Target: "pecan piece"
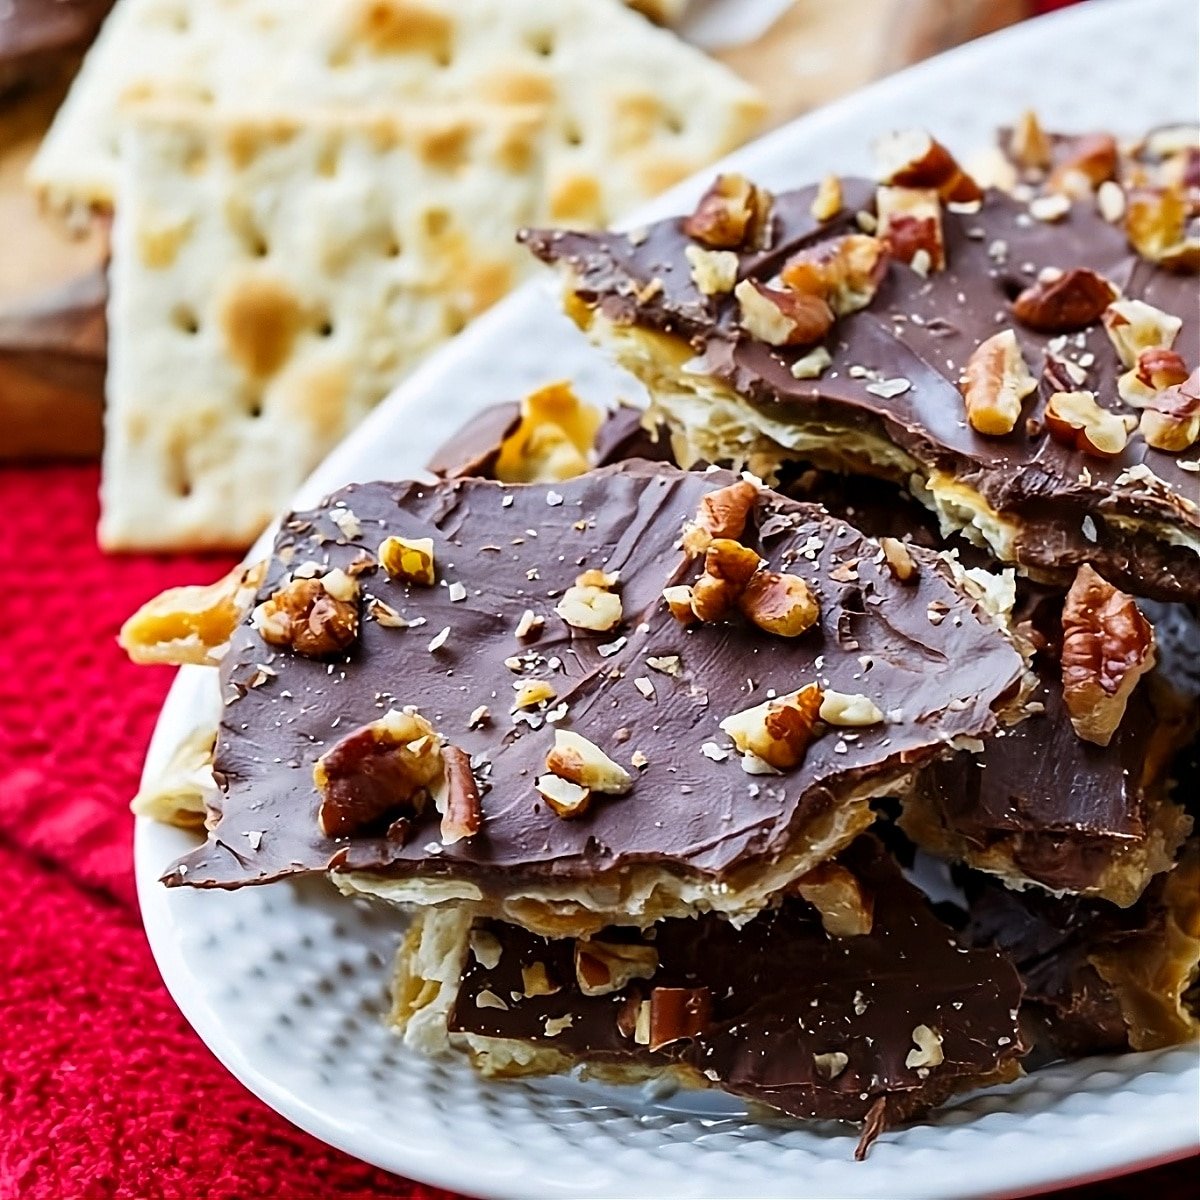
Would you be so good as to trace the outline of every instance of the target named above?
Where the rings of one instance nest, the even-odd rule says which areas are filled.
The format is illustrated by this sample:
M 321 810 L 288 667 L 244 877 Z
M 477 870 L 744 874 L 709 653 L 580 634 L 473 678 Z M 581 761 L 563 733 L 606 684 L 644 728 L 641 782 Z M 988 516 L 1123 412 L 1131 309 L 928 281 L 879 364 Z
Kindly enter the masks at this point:
M 253 611 L 253 624 L 268 644 L 290 648 L 307 657 L 324 657 L 344 650 L 357 639 L 359 627 L 358 582 L 336 568 L 320 578 L 297 578 L 283 584 Z
M 536 789 L 551 810 L 557 816 L 563 819 L 572 819 L 582 816 L 590 809 L 591 799 L 591 790 L 552 773 L 548 773 L 538 777 L 535 785 Z
M 1142 411 L 1139 428 L 1148 444 L 1157 449 L 1174 453 L 1189 449 L 1200 437 L 1200 370 L 1196 370 L 1181 383 L 1158 392 Z
M 946 264 L 940 200 L 935 190 L 898 187 L 881 187 L 876 190 L 877 233 L 891 257 L 910 266 L 913 270 L 923 275 L 943 270 Z
M 758 497 L 759 488 L 745 479 L 710 492 L 702 497 L 695 516 L 684 528 L 683 547 L 688 554 L 697 555 L 704 553 L 715 538 L 739 540 L 745 529 L 747 519 Z
M 1028 328 L 1045 333 L 1065 333 L 1080 330 L 1096 322 L 1118 295 L 1118 289 L 1104 277 L 1086 268 L 1074 268 L 1060 274 L 1047 274 L 1023 290 L 1013 302 L 1012 309 L 1015 317 Z
M 771 212 L 773 198 L 770 192 L 753 184 L 741 174 L 720 174 L 702 197 L 693 213 L 684 219 L 682 227 L 685 234 L 712 249 L 762 249 L 769 243 Z
M 886 250 L 880 238 L 864 234 L 848 234 L 800 251 L 788 259 L 780 273 L 780 278 L 792 291 L 819 297 L 826 301 L 835 315 L 841 316 L 863 309 L 871 303 L 886 272 Z
M 1081 565 L 1064 604 L 1062 615 L 1062 674 L 1064 701 L 1074 729 L 1081 739 L 1103 746 L 1108 745 L 1123 716 L 1130 696 L 1140 679 L 1155 663 L 1154 631 L 1131 597 L 1109 584 L 1088 564 Z
M 468 756 L 460 747 L 448 745 L 442 750 L 446 782 L 445 799 L 440 828 L 442 843 L 449 845 L 473 836 L 479 831 L 482 821 L 481 793 Z
M 693 595 L 692 588 L 686 585 L 672 585 L 663 590 L 663 598 L 666 602 L 671 615 L 684 626 L 689 626 L 697 622 L 697 618 L 693 608 Z
M 633 979 L 651 979 L 659 967 L 658 954 L 654 947 L 646 944 L 609 942 L 592 939 L 576 940 L 574 951 L 576 978 L 582 994 L 589 997 L 606 995 L 624 989 Z
M 1066 153 L 1052 171 L 1047 183 L 1048 189 L 1078 198 L 1098 189 L 1102 184 L 1115 178 L 1118 164 L 1118 146 L 1115 138 L 1109 133 L 1093 133 L 1080 136 L 1072 140 Z
M 445 770 L 439 736 L 429 722 L 415 713 L 391 710 L 381 718 L 351 731 L 318 759 L 313 770 L 314 783 L 321 798 L 318 814 L 319 827 L 327 838 L 353 836 L 386 822 L 421 815 L 431 788 L 441 781 Z
M 1129 435 L 1137 423 L 1137 417 L 1111 412 L 1098 405 L 1091 391 L 1056 392 L 1049 397 L 1043 416 L 1046 429 L 1056 441 L 1096 458 L 1113 458 L 1120 454 L 1128 443 Z
M 1188 232 L 1190 208 L 1182 186 L 1175 185 L 1161 188 L 1138 188 L 1128 193 L 1125 217 L 1125 230 L 1130 243 L 1141 257 L 1166 269 L 1187 273 L 1200 272 L 1200 239 Z
M 566 589 L 555 608 L 556 614 L 567 624 L 573 627 L 598 632 L 608 632 L 619 624 L 623 615 L 621 599 L 612 589 L 616 583 L 616 576 L 592 569 L 578 576 L 575 585 Z
M 971 176 L 965 173 L 949 151 L 923 130 L 906 130 L 892 133 L 877 140 L 874 147 L 876 162 L 876 177 L 883 184 L 905 187 L 935 190 L 942 201 L 950 203 L 972 203 L 982 199 L 983 191 Z
M 743 615 L 759 628 L 778 636 L 790 638 L 800 636 L 815 624 L 820 614 L 819 604 L 805 580 L 794 574 L 760 570 L 751 576 L 738 599 L 738 605 Z
M 653 1051 L 681 1040 L 695 1038 L 706 1030 L 712 1019 L 712 996 L 709 988 L 656 987 L 652 989 L 648 1006 L 649 1010 L 648 1047 Z
M 821 340 L 833 326 L 835 317 L 828 303 L 821 297 L 795 292 L 789 289 L 774 289 L 751 279 L 743 279 L 733 291 L 739 305 L 741 327 L 754 338 L 773 346 L 796 346 L 811 345 Z
M 726 717 L 719 726 L 732 740 L 743 757 L 743 767 L 754 773 L 762 770 L 760 763 L 776 771 L 792 770 L 802 762 L 809 744 L 814 738 L 822 697 L 821 689 L 814 683 L 796 691 Z
M 832 936 L 839 937 L 861 936 L 870 933 L 873 925 L 873 898 L 849 870 L 835 862 L 826 862 L 819 865 L 796 881 L 793 889 L 820 912 L 822 927 Z
M 626 770 L 610 758 L 594 743 L 572 731 L 555 729 L 555 745 L 546 756 L 546 769 L 554 775 L 597 793 L 619 795 L 629 792 L 633 785 L 633 779 Z
M 1109 305 L 1102 315 L 1104 328 L 1124 367 L 1135 368 L 1142 350 L 1158 348 L 1171 349 L 1182 326 L 1182 320 L 1140 300 L 1132 299 L 1119 299 Z
M 705 571 L 692 587 L 691 605 L 695 617 L 704 623 L 721 620 L 732 612 L 751 578 L 763 562 L 756 552 L 729 538 L 715 538 L 705 551 Z
M 1025 172 L 1041 172 L 1050 168 L 1052 161 L 1052 144 L 1033 110 L 1025 110 L 1009 135 L 1007 150 L 1012 161 Z
M 1160 347 L 1153 347 L 1140 351 L 1133 368 L 1120 376 L 1117 385 L 1118 395 L 1128 404 L 1141 408 L 1152 406 L 1159 394 L 1167 389 L 1176 387 L 1186 381 L 1189 373 L 1185 362 L 1181 356 L 1174 351 Z
M 1007 329 L 994 334 L 979 345 L 969 357 L 960 382 L 968 422 L 977 432 L 1000 437 L 1011 432 L 1019 419 L 1023 400 L 1037 388 L 1037 382 L 1024 360 L 1014 330 Z
M 910 583 L 918 576 L 918 566 L 907 544 L 901 540 L 891 537 L 881 537 L 880 542 L 886 563 L 894 577 L 901 583 Z
M 168 589 L 146 603 L 122 624 L 118 641 L 133 662 L 145 664 L 155 663 L 217 665 L 223 656 L 233 632 L 249 612 L 267 564 L 260 562 L 249 566 L 239 565 L 213 584 L 184 586 Z

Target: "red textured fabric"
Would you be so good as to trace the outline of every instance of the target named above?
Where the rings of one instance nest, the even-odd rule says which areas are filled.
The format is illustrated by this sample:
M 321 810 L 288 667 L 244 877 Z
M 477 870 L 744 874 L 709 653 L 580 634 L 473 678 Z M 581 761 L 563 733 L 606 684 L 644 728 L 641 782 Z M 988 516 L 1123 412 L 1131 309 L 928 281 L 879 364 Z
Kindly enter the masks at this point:
M 171 673 L 129 665 L 113 640 L 121 622 L 139 603 L 167 585 L 210 580 L 229 566 L 225 559 L 102 557 L 94 543 L 97 473 L 92 467 L 0 470 L 0 561 L 7 565 L 0 647 L 0 957 L 0 1200 L 225 1200 L 269 1196 L 274 1200 L 380 1200 L 447 1195 L 357 1163 L 295 1129 L 249 1094 L 204 1048 L 166 994 L 145 943 L 134 900 L 128 799 L 136 788 L 141 760 Z M 1152 1190 L 1166 1199 L 1192 1194 L 1195 1167 L 1186 1163 L 1063 1195 L 1063 1200 L 1108 1200 Z

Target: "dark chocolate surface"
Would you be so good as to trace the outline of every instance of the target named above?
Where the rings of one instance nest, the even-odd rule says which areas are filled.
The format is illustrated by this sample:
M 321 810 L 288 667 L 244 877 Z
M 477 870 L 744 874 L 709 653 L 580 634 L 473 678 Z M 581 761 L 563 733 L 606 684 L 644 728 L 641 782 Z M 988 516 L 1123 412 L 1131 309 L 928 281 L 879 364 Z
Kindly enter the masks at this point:
M 1046 572 L 1087 559 L 1133 591 L 1169 599 L 1200 599 L 1200 555 L 1163 535 L 1169 529 L 1200 536 L 1200 475 L 1179 466 L 1200 456 L 1200 447 L 1175 455 L 1149 448 L 1137 433 L 1117 460 L 1089 458 L 1052 440 L 1037 423 L 1052 388 L 1044 381 L 1011 435 L 981 436 L 968 425 L 956 380 L 977 345 L 1002 327 L 1013 327 L 1034 374 L 1041 370 L 1051 338 L 1026 329 L 1012 318 L 1009 301 L 1046 267 L 1087 267 L 1109 278 L 1128 297 L 1141 299 L 1184 319 L 1174 347 L 1192 367 L 1200 360 L 1200 321 L 1196 277 L 1159 271 L 1133 254 L 1121 229 L 1102 220 L 1090 200 L 1076 203 L 1065 220 L 1051 225 L 1031 218 L 1022 204 L 1002 193 L 989 192 L 979 213 L 944 213 L 948 268 L 927 278 L 893 262 L 870 308 L 840 319 L 826 342 L 835 362 L 818 380 L 796 380 L 788 368 L 806 349 L 777 348 L 752 339 L 738 327 L 733 297 L 705 298 L 693 283 L 683 252 L 689 241 L 676 218 L 658 223 L 636 245 L 626 234 L 534 231 L 524 235 L 535 255 L 573 268 L 580 299 L 599 306 L 610 319 L 675 333 L 692 343 L 704 368 L 772 417 L 876 429 L 927 467 L 952 473 L 1021 525 L 1017 561 Z M 773 249 L 742 255 L 741 275 L 769 279 L 792 252 L 852 230 L 856 211 L 873 208 L 873 184 L 843 179 L 845 206 L 839 215 L 822 225 L 810 215 L 813 187 L 776 197 Z M 1115 391 L 1120 361 L 1099 324 L 1068 338 L 1058 354 L 1076 363 L 1094 356 L 1084 384 L 1106 407 L 1122 407 Z M 908 391 L 885 399 L 867 391 L 875 378 L 908 380 Z M 1113 526 L 1111 515 L 1147 521 L 1156 529 L 1131 533 Z M 662 287 L 646 299 L 649 282 L 658 280 Z M 852 377 L 850 367 L 866 369 L 871 375 Z
M 516 402 L 494 404 L 479 412 L 434 451 L 427 464 L 429 470 L 437 474 L 452 478 L 473 476 L 492 477 L 502 442 L 516 431 L 520 422 L 520 405 Z
M 882 1096 L 892 1120 L 912 1115 L 999 1068 L 1022 1052 L 1016 1021 L 1022 991 L 1010 962 L 996 952 L 964 951 L 873 838 L 857 840 L 839 859 L 861 880 L 874 902 L 874 923 L 870 934 L 840 939 L 825 933 L 815 909 L 801 899 L 789 899 L 739 929 L 714 916 L 663 921 L 651 932 L 660 963 L 654 977 L 605 996 L 584 997 L 576 981 L 572 940 L 548 940 L 503 922 L 483 922 L 503 947 L 497 966 L 488 970 L 470 954 L 450 1023 L 450 1030 L 532 1042 L 586 1061 L 665 1066 L 679 1060 L 706 1074 L 720 1088 L 801 1117 L 862 1120 Z M 616 1017 L 630 997 L 647 997 L 653 987 L 708 987 L 712 998 L 712 1021 L 697 1038 L 652 1051 L 620 1033 Z M 940 1033 L 945 1061 L 922 1074 L 905 1064 L 918 1024 Z M 541 962 L 557 992 L 525 997 L 521 967 Z M 813 1055 L 844 1053 L 846 1067 L 831 1080 L 822 1076 Z M 570 1015 L 574 1021 L 552 1037 L 546 1034 L 546 1021 Z M 488 989 L 509 1008 L 478 1007 L 477 998 Z M 627 930 L 608 930 L 597 937 L 613 941 L 641 941 Z
M 731 481 L 728 473 L 685 473 L 659 465 L 628 463 L 552 486 L 509 486 L 477 480 L 351 486 L 331 499 L 352 511 L 365 532 L 349 542 L 325 507 L 285 521 L 261 596 L 271 593 L 289 568 L 309 560 L 346 568 L 393 533 L 434 538 L 439 585 L 409 588 L 378 573 L 363 576 L 364 589 L 422 627 L 387 629 L 368 615 L 352 652 L 329 663 L 271 649 L 248 622 L 237 631 L 220 671 L 226 705 L 216 752 L 221 812 L 207 842 L 166 873 L 166 883 L 232 887 L 325 868 L 378 870 L 395 875 L 463 877 L 507 893 L 516 880 L 592 879 L 598 871 L 644 863 L 711 877 L 773 860 L 807 820 L 835 805 L 847 789 L 900 774 L 938 753 L 953 736 L 982 734 L 994 726 L 992 705 L 1011 691 L 1023 668 L 1016 652 L 943 577 L 944 564 L 922 551 L 916 586 L 897 585 L 872 542 L 819 510 L 764 492 L 746 538 L 772 565 L 805 576 L 823 604 L 820 623 L 798 639 L 776 639 L 738 620 L 685 630 L 665 611 L 662 587 L 695 578 L 700 568 L 677 550 L 679 530 L 704 494 Z M 437 842 L 437 815 L 428 815 L 403 847 L 380 837 L 327 840 L 319 831 L 312 768 L 317 756 L 355 728 L 410 703 L 473 759 L 484 792 L 482 832 L 448 847 Z M 813 743 L 802 766 L 782 777 L 747 776 L 734 753 L 716 762 L 700 751 L 705 742 L 729 745 L 716 726 L 728 715 L 815 680 L 842 692 L 864 692 L 894 718 L 882 726 L 827 735 Z M 532 787 L 553 741 L 553 729 L 515 722 L 509 713 L 515 681 L 548 678 L 569 710 L 563 721 L 628 767 L 636 751 L 648 759 L 627 796 L 601 798 L 582 819 L 563 821 L 546 810 Z M 623 624 L 605 635 L 569 628 L 553 612 L 555 599 L 586 568 L 620 570 Z M 522 646 L 513 632 L 526 607 L 546 619 L 539 640 Z M 648 668 L 648 655 L 681 657 L 677 677 Z M 531 670 L 516 676 L 504 660 L 527 651 Z M 471 729 L 470 716 L 482 704 L 491 710 L 491 723 Z M 931 602 L 951 609 L 936 626 L 927 615 Z M 466 598 L 452 601 L 449 581 L 461 581 Z M 429 642 L 448 626 L 445 646 L 430 652 Z M 637 678 L 651 681 L 650 699 L 634 685 Z
M 11 88 L 44 82 L 48 72 L 69 60 L 71 55 L 85 48 L 96 34 L 114 0 L 7 0 L 0 8 L 0 96 Z

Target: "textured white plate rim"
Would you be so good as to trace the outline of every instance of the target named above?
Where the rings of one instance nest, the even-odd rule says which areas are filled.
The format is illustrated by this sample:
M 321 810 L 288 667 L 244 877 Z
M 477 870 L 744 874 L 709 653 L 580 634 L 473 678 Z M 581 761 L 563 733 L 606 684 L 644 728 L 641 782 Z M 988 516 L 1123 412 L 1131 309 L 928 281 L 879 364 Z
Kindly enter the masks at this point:
M 1007 1144 L 1027 1150 L 1031 1132 L 1001 1106 L 972 1119 L 978 1127 L 997 1127 L 984 1162 L 976 1145 L 967 1158 L 924 1144 L 911 1146 L 908 1129 L 885 1135 L 866 1164 L 804 1163 L 810 1180 L 752 1181 L 747 1195 L 867 1195 L 874 1194 L 965 1197 L 1027 1194 L 1062 1183 L 1086 1181 L 1185 1156 L 1198 1148 L 1195 1098 L 1200 1091 L 1200 1072 L 1189 1051 L 1096 1062 L 1097 1080 L 1116 1075 L 1130 1059 L 1146 1067 L 1131 1079 L 1179 1101 L 1172 1107 L 1157 1106 L 1153 1120 L 1140 1120 L 1132 1104 L 1119 1121 L 1092 1114 L 1091 1135 L 1039 1154 L 1006 1152 Z M 584 1196 L 573 1181 L 546 1174 L 547 1164 L 537 1164 L 537 1185 L 511 1162 L 493 1164 L 395 1133 L 365 1138 L 316 1093 L 307 1098 L 250 1059 L 240 1039 L 241 1026 L 211 1000 L 186 953 L 178 899 L 156 882 L 162 867 L 190 843 L 184 834 L 139 820 L 134 844 L 138 892 L 148 939 L 166 985 L 182 1012 L 221 1062 L 254 1093 L 295 1124 L 332 1145 L 388 1169 L 456 1190 L 499 1197 L 538 1195 Z M 1159 29 L 1176 22 L 1186 42 L 1185 0 L 1092 0 L 1085 6 L 1039 18 L 910 69 L 800 120 L 739 151 L 729 162 L 756 176 L 779 174 L 799 135 L 886 127 L 892 107 L 919 89 L 931 95 L 993 65 L 1016 59 L 1048 39 L 1115 40 L 1122 22 L 1153 20 Z M 299 493 L 300 507 L 349 480 L 380 476 L 380 467 L 367 468 L 375 441 L 426 405 L 465 362 L 494 352 L 508 330 L 554 309 L 545 284 L 532 283 L 494 309 L 417 372 L 321 465 Z M 210 677 L 199 668 L 183 669 L 173 685 L 148 752 L 146 774 L 150 778 L 209 702 Z M 680 210 L 712 176 L 687 181 L 637 215 L 628 225 Z M 847 139 L 845 161 L 821 161 L 820 168 L 861 169 L 861 132 Z M 735 1194 L 727 1185 L 718 1193 L 706 1190 L 703 1179 L 680 1178 L 674 1182 L 679 1195 Z M 603 1193 L 636 1196 L 643 1191 L 635 1174 Z M 674 1194 L 658 1173 L 652 1186 L 663 1195 Z M 783 173 L 802 178 L 817 171 L 801 167 Z M 396 460 L 398 476 L 413 464 Z M 1011 115 L 991 111 L 987 122 Z M 849 1150 L 850 1138 L 840 1138 L 841 1151 Z M 1133 127 L 1146 116 L 1134 110 Z M 917 1126 L 926 1136 L 938 1127 Z

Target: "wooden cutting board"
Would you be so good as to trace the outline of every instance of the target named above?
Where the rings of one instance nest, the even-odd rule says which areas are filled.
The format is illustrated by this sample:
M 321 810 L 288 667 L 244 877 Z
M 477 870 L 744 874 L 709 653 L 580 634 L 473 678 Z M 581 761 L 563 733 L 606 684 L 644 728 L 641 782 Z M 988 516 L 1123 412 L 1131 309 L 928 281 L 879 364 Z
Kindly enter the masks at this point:
M 101 448 L 105 343 L 104 302 L 108 228 L 98 220 L 72 237 L 57 223 L 43 217 L 23 182 L 25 169 L 67 86 L 75 65 L 60 54 L 53 69 L 41 65 L 35 74 L 42 85 L 32 94 L 0 95 L 0 396 L 0 459 L 97 456 Z M 769 30 L 748 43 L 723 50 L 717 56 L 763 91 L 774 126 L 895 70 L 1028 15 L 1027 0 L 794 0 Z M 6 0 L 0 0 L 0 68 L 4 67 L 5 49 L 28 51 L 14 38 L 13 14 L 46 13 L 61 0 Z M 65 0 L 67 7 L 98 14 L 111 0 Z

